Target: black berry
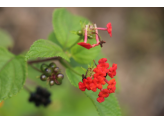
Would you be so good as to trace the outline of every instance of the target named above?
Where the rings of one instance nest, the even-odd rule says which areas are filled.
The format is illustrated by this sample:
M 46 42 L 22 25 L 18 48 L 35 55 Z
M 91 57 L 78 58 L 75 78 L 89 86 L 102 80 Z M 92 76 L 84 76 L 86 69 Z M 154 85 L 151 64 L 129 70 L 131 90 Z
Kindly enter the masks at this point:
M 51 103 L 50 96 L 51 95 L 50 92 L 49 93 L 46 89 L 39 87 L 38 86 L 35 93 L 31 93 L 29 100 L 29 102 L 34 102 L 37 107 L 43 104 L 45 106 L 46 106 Z
M 51 103 L 51 100 L 47 99 L 49 100 L 45 100 L 45 102 L 43 102 L 43 105 L 46 106 Z
M 31 102 L 35 100 L 35 93 L 31 93 L 29 100 L 29 102 Z

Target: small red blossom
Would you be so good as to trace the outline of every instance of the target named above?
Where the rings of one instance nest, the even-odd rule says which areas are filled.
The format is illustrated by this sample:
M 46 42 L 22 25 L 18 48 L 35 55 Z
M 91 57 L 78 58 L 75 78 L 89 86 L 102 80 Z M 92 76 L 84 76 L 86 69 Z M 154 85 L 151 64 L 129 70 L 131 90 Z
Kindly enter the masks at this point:
M 111 38 L 112 36 L 112 27 L 110 22 L 106 25 L 107 29 L 107 30 L 109 34 Z
M 110 66 L 109 65 L 108 63 L 102 63 L 96 66 L 101 67 L 105 69 L 106 69 Z
M 107 61 L 107 58 L 101 58 L 98 62 L 99 64 L 104 63 Z
M 110 67 L 108 74 L 112 79 L 116 74 L 117 64 L 113 64 L 112 67 Z
M 80 82 L 78 83 L 79 87 L 79 88 L 81 91 L 85 91 L 86 87 L 85 87 L 84 83 Z
M 94 84 L 98 89 L 102 89 L 102 85 L 101 80 L 100 82 L 98 78 L 94 78 L 93 80 Z
M 117 68 L 117 64 L 113 63 L 112 67 L 114 67 L 112 68 L 116 70 Z
M 104 100 L 104 97 L 98 97 L 97 100 L 99 103 L 104 102 L 105 98 Z
M 106 75 L 106 73 L 102 71 L 99 72 L 94 74 L 94 78 L 98 77 L 99 76 L 105 77 Z
M 109 95 L 109 90 L 107 89 L 103 89 L 103 90 L 99 92 L 98 96 L 101 97 L 108 97 Z
M 116 87 L 116 83 L 115 79 L 110 79 L 112 80 L 108 81 L 108 85 L 107 88 L 111 90 L 110 91 L 111 93 L 115 92 L 116 88 L 115 85 Z
M 87 49 L 88 49 L 92 48 L 91 44 L 82 42 L 78 42 L 80 43 L 76 43 L 79 45 Z
M 106 72 L 102 67 L 98 66 L 92 70 L 95 72 L 94 77 L 99 76 L 106 76 Z
M 90 89 L 94 92 L 98 91 L 97 90 L 97 86 L 93 83 L 90 84 Z
M 90 85 L 92 83 L 92 79 L 89 77 L 85 78 L 87 79 L 83 79 L 83 82 L 85 86 L 88 90 L 91 90 Z
M 110 93 L 114 93 L 116 89 L 116 87 L 112 87 L 109 91 Z
M 104 85 L 107 83 L 103 80 L 105 80 L 105 77 L 103 76 L 98 76 L 97 78 L 99 82 L 103 85 Z

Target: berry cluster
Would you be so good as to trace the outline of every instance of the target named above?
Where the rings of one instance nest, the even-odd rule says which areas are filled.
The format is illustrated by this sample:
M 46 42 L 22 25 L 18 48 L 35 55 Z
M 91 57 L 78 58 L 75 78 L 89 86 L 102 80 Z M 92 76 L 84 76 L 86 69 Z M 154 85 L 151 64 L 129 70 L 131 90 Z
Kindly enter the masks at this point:
M 58 85 L 62 84 L 62 79 L 63 81 L 64 76 L 61 72 L 60 74 L 60 70 L 56 65 L 56 64 L 52 62 L 53 63 L 48 64 L 50 65 L 42 64 L 41 66 L 41 70 L 43 73 L 40 77 L 40 79 L 43 81 L 47 81 L 45 80 L 49 81 L 49 85 L 51 86 L 55 84 Z
M 108 97 L 110 93 L 114 93 L 116 88 L 116 86 L 115 88 L 116 82 L 114 78 L 113 78 L 116 74 L 117 64 L 113 64 L 112 67 L 109 68 L 109 64 L 105 62 L 108 60 L 105 58 L 103 58 L 98 61 L 99 64 L 94 67 L 93 69 L 89 68 L 88 69 L 85 76 L 83 74 L 82 79 L 83 82 L 79 82 L 78 84 L 81 91 L 85 91 L 86 89 L 89 90 L 93 90 L 91 91 L 96 92 L 98 88 L 99 90 L 100 88 L 100 91 L 98 95 L 97 101 L 100 103 L 104 101 L 105 100 L 104 98 Z M 106 78 L 107 75 L 114 79 L 112 79 L 108 81 Z M 107 89 L 103 89 L 103 85 L 107 84 L 106 83 L 108 84 Z M 88 70 L 90 70 L 90 74 L 88 76 Z
M 84 42 L 82 42 L 76 43 L 79 45 L 87 49 L 89 49 L 99 45 L 102 47 L 102 44 L 106 42 L 102 40 L 101 41 L 99 34 L 98 35 L 98 30 L 100 30 L 107 31 L 109 34 L 111 38 L 112 36 L 112 28 L 111 23 L 109 23 L 105 26 L 108 28 L 103 28 L 99 27 L 98 28 L 96 24 L 90 25 L 86 25 L 84 26 L 86 27 L 81 30 L 77 31 L 77 34 L 81 36 L 84 35 Z M 96 40 L 96 44 L 92 44 L 92 45 L 88 43 L 87 42 L 87 38 L 91 39 L 94 38 L 94 36 Z
M 35 93 L 31 93 L 29 100 L 30 102 L 34 102 L 36 106 L 40 106 L 42 104 L 45 106 L 49 105 L 51 103 L 50 96 L 51 95 L 50 92 L 49 93 L 46 89 L 39 87 L 38 86 Z

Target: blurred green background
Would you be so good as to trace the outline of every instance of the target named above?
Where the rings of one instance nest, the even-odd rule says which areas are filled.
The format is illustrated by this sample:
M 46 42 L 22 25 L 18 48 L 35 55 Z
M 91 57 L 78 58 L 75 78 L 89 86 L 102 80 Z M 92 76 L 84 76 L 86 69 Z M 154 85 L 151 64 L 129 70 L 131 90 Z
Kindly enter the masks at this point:
M 125 8 L 127 7 L 121 8 L 97 8 L 94 7 L 90 8 L 67 8 L 71 13 L 88 18 L 91 22 L 96 23 L 98 27 L 105 27 L 108 22 L 112 22 L 112 30 L 113 34 L 111 39 L 107 32 L 99 32 L 103 40 L 107 42 L 103 47 L 103 53 L 109 58 L 112 63 L 118 63 L 117 75 L 120 85 L 120 91 L 116 94 L 122 109 L 124 115 L 164 115 L 164 43 L 164 8 Z M 64 115 L 99 115 L 91 102 L 81 91 L 70 84 L 66 78 L 62 86 L 55 86 L 50 88 L 44 82 L 40 82 L 43 87 L 46 86 L 53 93 L 52 97 L 53 103 L 46 108 L 42 107 L 36 108 L 34 104 L 28 102 L 29 94 L 24 90 L 20 91 L 20 93 L 10 99 L 5 100 L 3 105 L 0 109 L 0 115 Z M 41 8 L 0 8 L 0 28 L 8 32 L 14 41 L 14 47 L 9 49 L 14 53 L 18 54 L 28 49 L 36 39 L 46 39 L 48 35 L 52 30 L 52 12 L 57 8 Z M 33 91 L 35 90 L 36 84 L 34 84 L 34 80 L 27 79 L 26 85 Z M 57 62 L 60 68 L 64 71 L 63 67 Z

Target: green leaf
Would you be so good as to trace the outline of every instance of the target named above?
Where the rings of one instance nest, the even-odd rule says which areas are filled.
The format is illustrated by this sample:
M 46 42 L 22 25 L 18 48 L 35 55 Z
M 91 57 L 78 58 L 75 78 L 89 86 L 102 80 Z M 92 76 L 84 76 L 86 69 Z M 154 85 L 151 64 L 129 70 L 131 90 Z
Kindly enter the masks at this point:
M 69 47 L 71 46 L 78 40 L 79 36 L 71 33 L 71 31 L 76 31 L 81 30 L 80 20 L 81 21 L 86 24 L 90 22 L 85 18 L 78 16 L 73 15 L 64 8 L 59 8 L 61 9 L 56 9 L 53 14 L 53 28 L 56 36 L 59 42 L 64 48 L 64 49 Z
M 11 48 L 13 45 L 13 41 L 10 35 L 6 32 L 0 29 L 0 46 L 2 47 Z
M 75 45 L 71 50 L 72 56 L 76 62 L 77 61 L 79 63 L 83 64 L 87 64 L 93 61 L 93 59 L 95 59 L 98 55 L 101 50 L 101 47 L 99 46 L 97 46 L 93 48 L 89 49 L 89 50 L 81 46 L 77 45 Z
M 23 56 L 20 55 L 16 56 L 7 51 L 8 50 L 0 46 L 0 103 L 3 99 L 4 100 L 9 97 L 11 97 L 19 92 L 23 86 L 24 83 L 26 78 L 27 68 L 26 63 Z
M 51 32 L 48 36 L 48 40 L 49 40 L 55 43 L 62 48 L 61 44 L 59 42 L 56 37 L 55 33 L 53 32 Z
M 48 40 L 40 39 L 36 41 L 35 41 L 31 47 L 30 48 L 30 49 L 26 55 L 26 60 L 28 60 L 30 58 L 35 58 L 39 57 L 43 58 L 44 56 L 44 58 L 49 57 L 59 56 L 63 58 L 68 61 L 70 61 L 68 57 L 58 45 Z
M 100 115 L 113 116 L 117 116 L 121 115 L 121 113 L 119 105 L 117 100 L 114 94 L 110 94 L 110 96 L 106 98 L 105 97 L 105 101 L 101 103 L 97 102 L 98 92 L 99 91 L 95 92 L 94 92 L 86 90 L 85 93 L 91 100 L 94 104 L 97 109 L 97 110 L 99 114 Z M 82 82 L 82 77 L 76 74 L 69 69 L 66 69 L 66 73 L 68 78 L 72 85 L 73 85 L 78 88 L 78 84 L 81 80 Z M 80 67 L 77 67 L 73 70 L 80 72 L 82 73 L 80 74 L 84 74 L 84 73 Z

